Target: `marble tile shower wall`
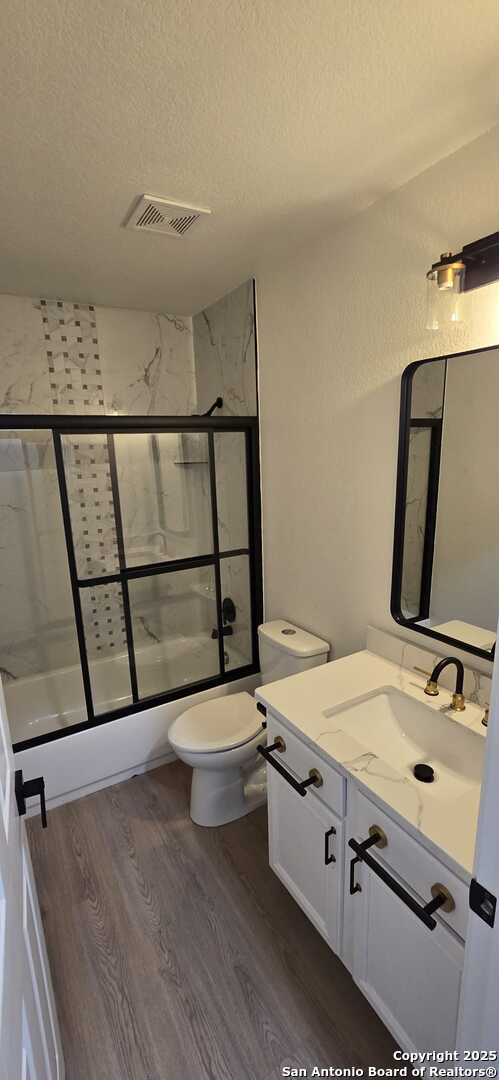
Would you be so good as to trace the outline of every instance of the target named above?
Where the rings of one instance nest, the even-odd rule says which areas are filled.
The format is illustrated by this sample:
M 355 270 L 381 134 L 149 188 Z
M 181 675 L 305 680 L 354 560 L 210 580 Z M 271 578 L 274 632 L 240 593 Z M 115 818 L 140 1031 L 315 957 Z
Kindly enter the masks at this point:
M 166 314 L 105 308 L 68 302 L 0 295 L 0 412 L 5 414 L 184 415 L 205 411 L 219 393 L 224 397 L 224 413 L 256 414 L 256 386 L 253 289 L 251 282 L 191 320 Z M 20 678 L 79 663 L 53 449 L 48 432 L 20 432 L 13 428 L 0 434 L 0 527 L 1 531 L 0 586 L 4 606 L 11 614 L 0 630 L 0 667 L 5 678 Z M 76 552 L 81 577 L 116 570 L 117 552 L 106 441 L 100 437 L 66 437 L 64 449 Z M 240 495 L 243 476 L 243 442 L 227 433 L 216 446 L 219 499 L 219 529 L 224 548 L 242 546 L 246 530 L 246 506 Z M 122 652 L 125 644 L 121 598 L 102 586 L 89 594 L 85 620 L 90 661 Z M 203 468 L 188 470 L 173 467 L 187 449 L 172 442 L 169 458 L 167 502 L 169 535 L 186 536 L 203 502 L 203 492 L 193 491 L 195 485 L 207 486 Z M 139 550 L 160 544 L 156 507 L 132 497 L 130 527 Z M 249 596 L 237 584 L 239 566 L 227 565 L 226 587 L 236 595 L 241 640 L 236 642 L 243 653 L 249 626 Z M 124 486 L 133 476 L 142 492 L 146 463 L 128 460 L 120 478 Z M 146 630 L 138 635 L 138 646 L 149 643 Z
M 110 309 L 68 302 L 1 295 L 0 300 L 0 412 L 30 414 L 188 415 L 197 410 L 192 320 L 164 314 Z M 0 524 L 3 548 L 0 563 L 0 586 L 4 605 L 12 613 L 0 634 L 0 667 L 5 678 L 20 677 L 78 663 L 78 659 L 54 459 L 47 432 L 16 433 L 14 421 L 11 432 L 3 432 L 0 444 Z M 117 554 L 106 439 L 66 437 L 64 445 L 76 554 L 81 577 L 116 570 Z M 92 592 L 86 625 L 90 661 L 122 651 L 125 644 L 121 598 L 101 586 Z
M 255 316 L 253 280 L 250 280 L 195 316 L 193 322 L 194 346 L 198 400 L 201 413 L 209 408 L 218 395 L 224 399 L 223 415 L 257 415 Z
M 219 394 L 224 398 L 223 415 L 257 415 L 257 389 L 254 290 L 251 279 L 193 318 L 194 347 L 198 396 L 200 411 L 208 408 Z M 226 433 L 216 438 L 215 449 L 217 477 L 220 550 L 247 546 L 246 504 L 240 498 L 241 486 L 245 484 L 244 439 L 238 434 Z M 237 614 L 232 635 L 225 639 L 226 664 L 229 668 L 235 664 L 248 663 L 251 657 L 251 632 L 250 595 L 247 558 L 243 556 L 225 560 L 221 564 L 222 594 L 233 599 Z
M 186 415 L 195 411 L 197 403 L 191 319 L 181 319 L 170 315 L 73 304 L 65 301 L 45 301 L 0 294 L 0 411 L 4 413 L 47 414 L 51 413 L 155 415 Z

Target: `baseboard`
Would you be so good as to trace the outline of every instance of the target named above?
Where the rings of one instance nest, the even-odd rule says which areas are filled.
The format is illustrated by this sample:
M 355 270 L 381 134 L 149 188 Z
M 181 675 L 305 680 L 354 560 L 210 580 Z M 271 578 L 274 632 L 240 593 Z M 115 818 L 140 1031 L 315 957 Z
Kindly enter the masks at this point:
M 79 787 L 47 800 L 47 811 L 69 802 L 75 801 L 102 789 L 109 787 L 127 780 L 138 774 L 144 773 L 177 760 L 174 751 L 170 752 L 103 778 L 95 782 Z M 27 806 L 27 817 L 40 816 L 40 805 L 38 797 L 36 801 L 32 806 Z

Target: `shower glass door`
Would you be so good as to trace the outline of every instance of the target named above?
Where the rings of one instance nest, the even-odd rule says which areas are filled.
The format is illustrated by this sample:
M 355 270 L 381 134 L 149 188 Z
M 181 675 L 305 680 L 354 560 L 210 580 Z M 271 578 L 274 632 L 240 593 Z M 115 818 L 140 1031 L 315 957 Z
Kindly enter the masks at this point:
M 53 434 L 88 722 L 109 719 L 258 670 L 256 626 L 261 617 L 261 585 L 257 426 L 254 418 L 102 418 L 93 428 L 91 418 L 54 418 Z

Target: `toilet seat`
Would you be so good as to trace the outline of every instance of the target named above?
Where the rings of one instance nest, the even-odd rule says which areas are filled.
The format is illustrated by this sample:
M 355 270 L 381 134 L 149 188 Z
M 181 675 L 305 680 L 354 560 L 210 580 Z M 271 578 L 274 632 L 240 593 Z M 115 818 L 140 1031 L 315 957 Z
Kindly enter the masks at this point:
M 169 731 L 169 740 L 174 749 L 187 752 L 214 753 L 239 747 L 252 740 L 263 726 L 253 696 L 246 692 L 242 692 L 208 700 L 188 709 L 175 720 Z

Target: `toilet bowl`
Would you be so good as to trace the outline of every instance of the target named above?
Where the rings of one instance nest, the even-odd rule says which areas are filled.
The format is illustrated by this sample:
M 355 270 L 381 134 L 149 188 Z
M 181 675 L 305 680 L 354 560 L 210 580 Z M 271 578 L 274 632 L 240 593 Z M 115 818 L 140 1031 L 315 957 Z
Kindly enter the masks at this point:
M 185 711 L 175 720 L 169 731 L 169 740 L 178 757 L 193 768 L 190 809 L 190 816 L 197 825 L 218 826 L 241 817 L 266 802 L 266 766 L 257 752 L 258 744 L 266 741 L 266 733 L 254 698 L 246 691 L 207 700 Z M 276 620 L 258 627 L 261 666 L 263 683 L 276 680 L 326 662 L 329 651 L 328 643 L 282 620 Z
M 206 701 L 184 712 L 174 723 L 169 733 L 169 740 L 178 757 L 193 768 L 190 810 L 191 820 L 200 825 L 215 826 L 237 819 L 266 801 L 265 766 L 257 754 L 257 744 L 265 740 L 261 714 L 257 711 L 255 699 L 248 693 L 242 692 Z

